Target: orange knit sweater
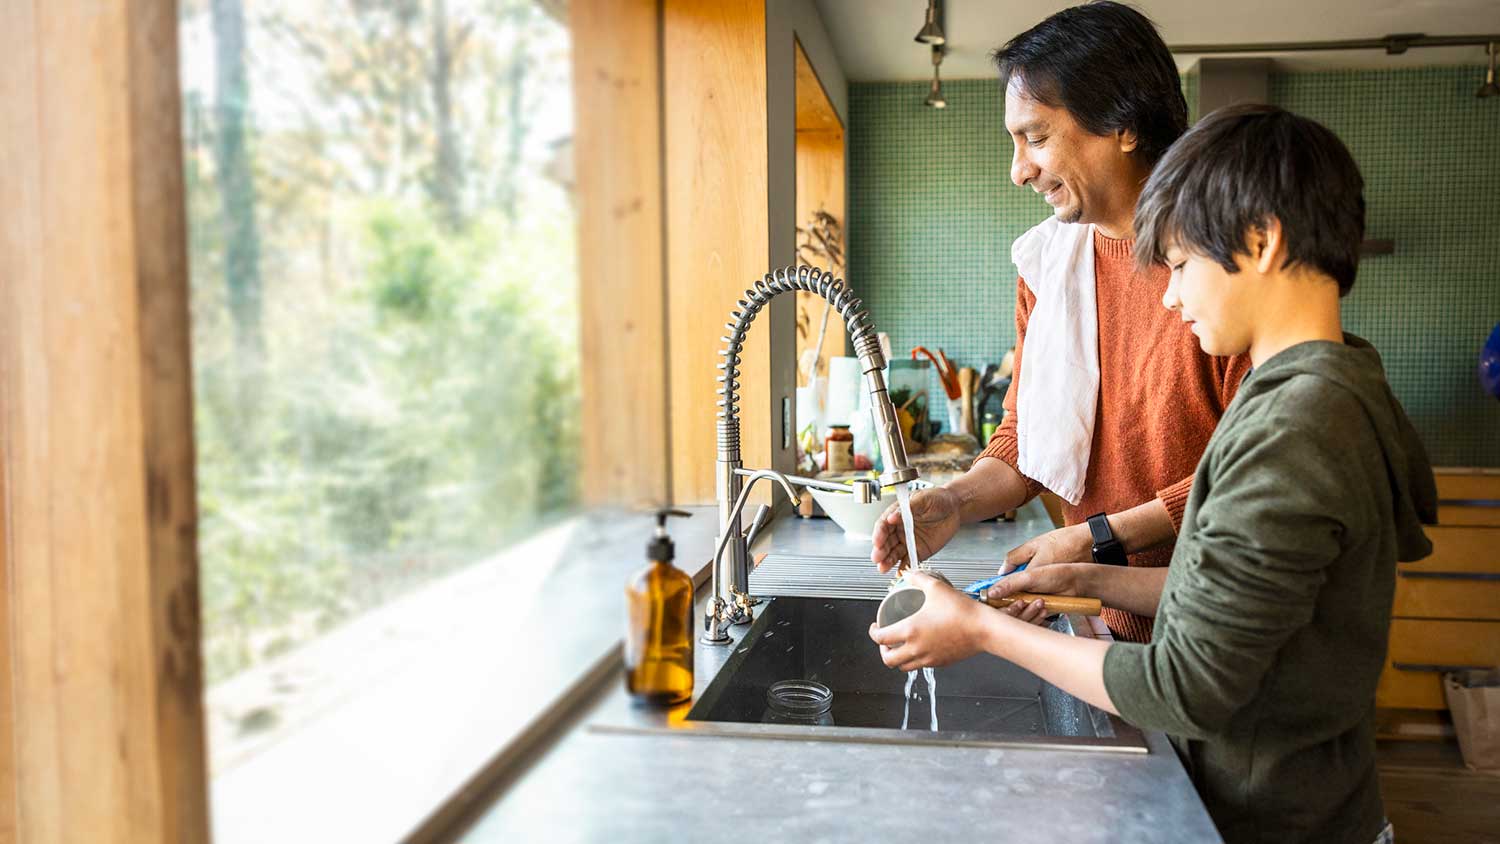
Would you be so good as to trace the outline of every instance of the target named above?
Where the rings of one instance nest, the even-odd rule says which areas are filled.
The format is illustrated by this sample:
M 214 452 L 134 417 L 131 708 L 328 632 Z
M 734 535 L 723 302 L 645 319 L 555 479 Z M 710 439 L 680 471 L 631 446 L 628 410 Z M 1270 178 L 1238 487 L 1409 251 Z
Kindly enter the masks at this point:
M 1094 242 L 1099 343 L 1100 393 L 1084 494 L 1078 506 L 1063 504 L 1066 524 L 1078 524 L 1097 512 L 1115 513 L 1158 496 L 1171 514 L 1174 528 L 1179 528 L 1195 468 L 1218 421 L 1250 366 L 1247 355 L 1226 358 L 1206 356 L 1181 318 L 1161 305 L 1170 274 L 1160 265 L 1141 275 L 1134 269 L 1131 240 L 1114 240 L 1096 232 Z M 1023 353 L 1028 320 L 1037 300 L 1023 281 L 1017 280 L 1015 380 L 1004 401 L 1006 416 L 979 458 L 997 458 L 1017 468 L 1017 385 L 1023 376 Z M 1139 643 L 1151 640 L 1152 619 L 1105 607 L 1102 617 L 1118 638 Z M 1131 566 L 1165 566 L 1171 561 L 1171 545 L 1130 555 Z M 1028 478 L 1028 499 L 1043 491 L 1041 485 Z

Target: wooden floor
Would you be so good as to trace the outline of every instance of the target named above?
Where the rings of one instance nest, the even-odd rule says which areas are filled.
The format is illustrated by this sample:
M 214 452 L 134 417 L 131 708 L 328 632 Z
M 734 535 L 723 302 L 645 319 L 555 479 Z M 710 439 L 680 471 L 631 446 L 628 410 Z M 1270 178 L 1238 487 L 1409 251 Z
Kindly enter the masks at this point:
M 1394 826 L 1397 844 L 1500 844 L 1500 775 L 1479 774 L 1464 767 L 1455 742 L 1383 741 L 1377 746 L 1382 792 L 1387 813 Z

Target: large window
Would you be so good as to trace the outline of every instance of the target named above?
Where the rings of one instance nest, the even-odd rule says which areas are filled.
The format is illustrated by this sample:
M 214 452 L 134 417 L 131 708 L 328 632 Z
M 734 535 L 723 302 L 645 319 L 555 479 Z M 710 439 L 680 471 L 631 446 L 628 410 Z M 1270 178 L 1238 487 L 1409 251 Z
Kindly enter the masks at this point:
M 429 651 L 457 648 L 465 612 L 484 613 L 483 589 L 501 581 L 515 544 L 559 521 L 574 501 L 577 440 L 575 222 L 571 201 L 571 98 L 564 4 L 510 0 L 183 0 L 180 9 L 185 154 L 189 211 L 203 630 L 216 835 L 220 841 L 271 840 L 252 815 L 297 805 L 299 791 L 338 782 L 353 761 L 318 743 L 353 722 L 342 711 L 411 692 L 398 689 L 408 663 L 422 664 L 421 688 L 441 693 Z M 393 703 L 385 727 L 442 746 L 464 725 L 432 722 Z M 379 754 L 387 736 L 376 730 L 367 754 L 396 769 L 409 762 Z

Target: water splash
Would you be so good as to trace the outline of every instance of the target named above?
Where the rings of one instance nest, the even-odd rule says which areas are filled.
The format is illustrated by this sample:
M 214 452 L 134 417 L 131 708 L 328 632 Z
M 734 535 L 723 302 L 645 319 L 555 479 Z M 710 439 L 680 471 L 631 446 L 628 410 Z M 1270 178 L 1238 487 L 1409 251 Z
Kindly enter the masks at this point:
M 936 703 L 936 690 L 935 669 L 931 667 L 920 669 L 921 676 L 925 679 L 927 685 L 930 707 L 930 716 L 929 729 L 934 732 L 938 731 L 938 719 Z M 908 677 L 905 688 L 905 704 L 901 729 L 908 729 L 911 702 L 914 696 L 914 690 L 915 682 L 919 672 L 913 669 L 907 673 Z
M 904 695 L 905 701 L 905 705 L 901 727 L 902 730 L 907 729 L 913 688 L 918 672 L 914 670 L 908 672 Z
M 935 669 L 931 667 L 922 668 L 923 677 L 927 681 L 930 703 L 930 730 L 934 732 L 938 731 L 938 719 L 936 702 L 937 698 L 935 674 Z

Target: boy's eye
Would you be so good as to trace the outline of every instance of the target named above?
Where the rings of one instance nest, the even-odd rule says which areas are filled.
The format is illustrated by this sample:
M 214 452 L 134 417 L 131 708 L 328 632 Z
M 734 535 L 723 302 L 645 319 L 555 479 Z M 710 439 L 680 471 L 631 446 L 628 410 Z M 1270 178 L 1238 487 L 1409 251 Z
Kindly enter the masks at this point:
M 1043 136 L 1036 136 L 1038 137 L 1027 136 L 1026 139 L 1027 144 L 1034 147 L 1039 146 L 1047 139 Z

